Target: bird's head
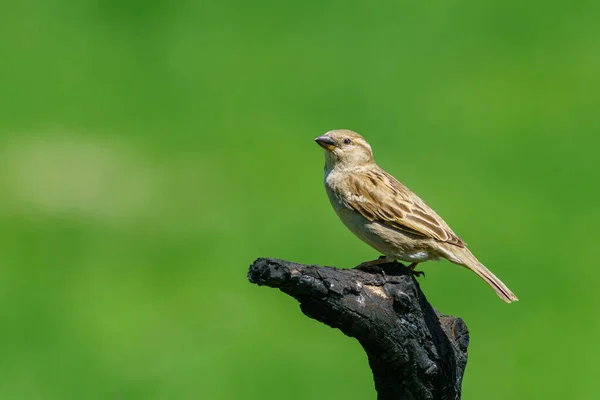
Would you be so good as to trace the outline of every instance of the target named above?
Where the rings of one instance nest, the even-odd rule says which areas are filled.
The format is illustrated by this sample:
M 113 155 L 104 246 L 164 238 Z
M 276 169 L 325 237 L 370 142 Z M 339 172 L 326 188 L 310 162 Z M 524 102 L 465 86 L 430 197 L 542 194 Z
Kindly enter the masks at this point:
M 331 167 L 338 165 L 348 167 L 358 167 L 368 165 L 374 163 L 371 147 L 363 137 L 357 133 L 349 130 L 332 130 L 319 137 L 315 138 L 316 143 L 320 145 L 324 150 L 326 159 L 326 166 Z

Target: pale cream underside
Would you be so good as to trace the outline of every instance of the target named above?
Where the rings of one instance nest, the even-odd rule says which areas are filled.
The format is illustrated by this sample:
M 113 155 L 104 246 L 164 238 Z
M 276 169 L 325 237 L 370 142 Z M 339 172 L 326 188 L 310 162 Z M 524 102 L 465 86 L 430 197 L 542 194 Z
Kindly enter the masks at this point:
M 411 234 L 400 231 L 377 222 L 372 222 L 363 217 L 360 213 L 346 207 L 335 194 L 326 182 L 326 190 L 330 201 L 337 215 L 347 228 L 363 241 L 384 255 L 399 259 L 406 262 L 422 262 L 430 260 L 437 260 L 441 256 L 439 247 L 434 239 L 419 237 L 415 237 Z

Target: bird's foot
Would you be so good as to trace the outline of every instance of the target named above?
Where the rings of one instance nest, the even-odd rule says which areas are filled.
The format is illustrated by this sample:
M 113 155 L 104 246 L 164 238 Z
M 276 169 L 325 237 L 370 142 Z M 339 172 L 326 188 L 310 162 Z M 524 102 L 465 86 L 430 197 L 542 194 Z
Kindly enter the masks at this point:
M 416 277 L 422 276 L 425 277 L 425 272 L 423 271 L 419 271 L 415 270 L 415 269 L 418 264 L 418 262 L 412 262 L 408 267 L 409 270 L 412 275 Z
M 382 274 L 385 278 L 386 275 L 384 270 L 379 265 L 391 261 L 385 256 L 380 256 L 377 260 L 367 261 L 360 264 L 354 268 L 362 271 Z

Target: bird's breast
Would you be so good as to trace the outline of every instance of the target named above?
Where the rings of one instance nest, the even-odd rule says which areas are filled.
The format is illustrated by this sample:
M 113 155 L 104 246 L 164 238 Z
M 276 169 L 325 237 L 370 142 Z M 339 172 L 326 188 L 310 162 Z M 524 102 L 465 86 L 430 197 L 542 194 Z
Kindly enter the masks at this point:
M 430 245 L 430 239 L 419 239 L 409 235 L 402 231 L 376 221 L 371 221 L 352 208 L 348 206 L 344 199 L 344 195 L 340 192 L 341 188 L 325 178 L 325 186 L 328 197 L 334 210 L 344 225 L 360 239 L 378 251 L 382 254 L 394 256 L 404 261 L 411 262 L 420 262 L 438 258 Z

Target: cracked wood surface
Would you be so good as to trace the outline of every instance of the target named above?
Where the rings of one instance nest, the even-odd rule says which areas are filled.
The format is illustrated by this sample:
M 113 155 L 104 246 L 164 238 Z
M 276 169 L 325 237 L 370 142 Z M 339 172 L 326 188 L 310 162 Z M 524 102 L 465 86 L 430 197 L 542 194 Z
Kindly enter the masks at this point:
M 466 326 L 462 319 L 440 314 L 428 303 L 416 280 L 405 266 L 396 262 L 381 265 L 381 272 L 367 272 L 355 269 L 344 269 L 300 264 L 277 259 L 259 258 L 250 267 L 248 278 L 252 283 L 277 288 L 298 300 L 304 314 L 329 326 L 340 329 L 345 335 L 356 338 L 365 350 L 373 375 L 378 398 L 383 400 L 402 399 L 460 399 L 462 379 L 466 365 L 469 334 Z

